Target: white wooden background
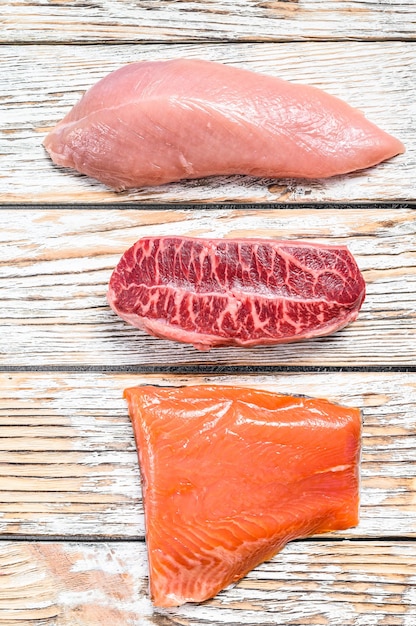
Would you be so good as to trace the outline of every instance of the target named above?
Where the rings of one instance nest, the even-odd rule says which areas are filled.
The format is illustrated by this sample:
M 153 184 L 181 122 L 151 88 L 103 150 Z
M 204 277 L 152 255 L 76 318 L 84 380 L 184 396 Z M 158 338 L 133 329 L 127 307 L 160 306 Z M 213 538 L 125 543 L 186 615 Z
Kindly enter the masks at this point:
M 217 626 L 221 624 L 350 626 L 414 626 L 416 622 L 416 331 L 416 188 L 415 165 L 416 3 L 409 1 L 330 0 L 326 1 L 190 0 L 18 2 L 5 0 L 0 9 L 0 411 L 0 626 Z M 137 455 L 122 390 L 136 383 L 190 384 L 203 381 L 254 386 L 282 392 L 319 396 L 363 409 L 363 434 L 361 518 L 357 528 L 293 543 L 237 584 L 206 603 L 165 611 L 152 608 L 147 592 L 147 568 Z M 96 80 L 128 61 L 179 56 L 208 58 L 322 87 L 364 111 L 368 117 L 406 143 L 406 153 L 373 169 L 325 181 L 258 180 L 239 177 L 215 178 L 117 194 L 87 178 L 53 166 L 40 145 L 46 133 Z M 224 348 L 201 354 L 189 346 L 154 339 L 120 321 L 104 301 L 108 279 L 122 252 L 140 236 L 161 233 L 228 237 L 258 235 L 347 244 L 355 256 L 367 282 L 367 298 L 356 322 L 333 336 L 296 344 L 246 350 Z M 160 368 L 168 363 L 176 367 L 176 375 Z

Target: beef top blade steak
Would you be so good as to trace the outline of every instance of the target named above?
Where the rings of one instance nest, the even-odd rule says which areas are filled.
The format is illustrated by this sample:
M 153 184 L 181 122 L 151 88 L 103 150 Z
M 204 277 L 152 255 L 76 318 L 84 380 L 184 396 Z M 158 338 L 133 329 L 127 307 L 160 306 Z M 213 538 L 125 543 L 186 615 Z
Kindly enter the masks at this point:
M 365 282 L 354 258 L 346 247 L 295 241 L 280 241 L 261 239 L 204 239 L 174 236 L 140 238 L 122 257 L 109 280 L 108 301 L 115 312 L 127 322 L 157 337 L 190 343 L 200 351 L 226 345 L 249 346 L 292 342 L 330 334 L 344 327 L 356 318 L 365 296 Z

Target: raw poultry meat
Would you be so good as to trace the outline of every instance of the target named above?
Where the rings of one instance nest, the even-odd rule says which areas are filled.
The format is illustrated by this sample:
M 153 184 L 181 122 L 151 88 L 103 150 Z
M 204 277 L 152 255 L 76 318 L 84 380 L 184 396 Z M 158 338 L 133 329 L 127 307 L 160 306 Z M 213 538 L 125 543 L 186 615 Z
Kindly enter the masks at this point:
M 359 409 L 341 407 L 325 400 L 280 395 L 260 390 L 210 385 L 175 387 L 145 386 L 125 389 L 139 454 L 145 512 L 151 595 L 155 605 L 165 607 L 206 600 L 243 576 L 260 563 L 271 558 L 290 540 L 316 533 L 345 529 L 358 524 L 360 435 L 361 422 Z
M 295 241 L 279 241 L 264 239 L 202 239 L 186 237 L 144 237 L 125 252 L 111 276 L 107 298 L 113 310 L 127 322 L 159 337 L 193 344 L 197 349 L 204 350 L 223 345 L 253 346 L 259 344 L 285 343 L 329 334 L 341 329 L 356 318 L 365 296 L 365 282 L 353 257 L 346 247 Z
M 221 64 L 200 60 L 178 59 L 173 61 L 132 63 L 113 72 L 91 87 L 60 123 L 46 137 L 44 145 L 55 164 L 76 169 L 118 190 L 135 187 L 154 186 L 174 181 L 217 175 L 243 174 L 260 177 L 324 178 L 369 167 L 404 151 L 402 143 L 373 124 L 358 110 L 317 88 L 288 82 L 276 78 Z

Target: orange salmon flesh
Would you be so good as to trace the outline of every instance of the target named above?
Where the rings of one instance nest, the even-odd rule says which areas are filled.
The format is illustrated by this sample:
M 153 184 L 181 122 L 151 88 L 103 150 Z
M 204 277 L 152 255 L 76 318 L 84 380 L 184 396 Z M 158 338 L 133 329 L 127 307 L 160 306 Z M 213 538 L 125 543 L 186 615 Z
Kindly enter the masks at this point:
M 200 385 L 181 387 L 142 386 L 125 389 L 139 456 L 145 514 L 151 597 L 156 606 L 167 607 L 206 600 L 241 578 L 260 563 L 271 558 L 290 540 L 314 534 L 345 529 L 358 524 L 361 416 L 359 409 L 340 406 L 326 400 L 284 395 L 259 390 L 216 385 Z

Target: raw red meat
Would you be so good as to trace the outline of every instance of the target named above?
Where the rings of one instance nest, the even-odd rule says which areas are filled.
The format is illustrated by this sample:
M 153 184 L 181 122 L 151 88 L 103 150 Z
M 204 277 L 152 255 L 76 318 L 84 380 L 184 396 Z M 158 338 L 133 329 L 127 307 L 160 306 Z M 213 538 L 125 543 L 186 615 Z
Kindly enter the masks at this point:
M 316 533 L 344 529 L 358 524 L 360 439 L 361 422 L 359 409 L 339 406 L 325 400 L 280 395 L 260 390 L 211 385 L 175 388 L 146 386 L 125 389 L 139 454 L 145 512 L 151 596 L 157 606 L 175 606 L 190 601 L 203 601 L 243 576 L 252 568 L 275 555 L 288 541 Z
M 131 324 L 156 336 L 192 344 L 200 350 L 208 350 L 214 346 L 227 345 L 248 346 L 288 342 L 329 334 L 345 326 L 356 318 L 365 296 L 365 282 L 356 263 L 348 248 L 294 241 L 278 241 L 261 239 L 215 240 L 181 237 L 151 237 L 141 239 L 125 252 L 111 276 L 108 293 L 108 302 L 117 314 Z
M 44 144 L 54 162 L 91 176 L 118 190 L 221 174 L 243 174 L 268 177 L 324 178 L 369 167 L 404 151 L 403 144 L 367 120 L 361 112 L 321 90 L 225 65 L 199 60 L 178 59 L 173 61 L 132 63 L 110 74 L 94 85 L 45 139 Z

